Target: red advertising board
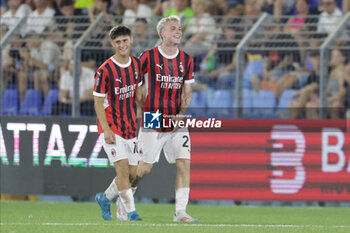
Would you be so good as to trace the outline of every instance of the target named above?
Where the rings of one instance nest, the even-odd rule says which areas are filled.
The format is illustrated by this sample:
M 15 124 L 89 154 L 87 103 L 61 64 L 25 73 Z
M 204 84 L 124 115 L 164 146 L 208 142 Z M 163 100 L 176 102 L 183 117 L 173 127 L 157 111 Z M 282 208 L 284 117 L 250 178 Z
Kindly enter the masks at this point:
M 350 121 L 300 120 L 295 121 L 279 120 L 223 120 L 221 131 L 204 132 L 197 130 L 191 133 L 192 154 L 191 177 L 191 200 L 266 200 L 317 201 L 350 201 Z

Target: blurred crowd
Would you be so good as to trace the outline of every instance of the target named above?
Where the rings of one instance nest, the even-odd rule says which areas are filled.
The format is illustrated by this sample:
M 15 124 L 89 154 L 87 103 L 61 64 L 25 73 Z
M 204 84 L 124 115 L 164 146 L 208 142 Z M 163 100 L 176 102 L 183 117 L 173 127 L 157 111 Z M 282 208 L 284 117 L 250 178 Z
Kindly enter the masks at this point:
M 2 51 L 3 88 L 18 88 L 20 104 L 24 101 L 28 89 L 38 90 L 44 100 L 51 89 L 59 89 L 58 97 L 52 105 L 51 115 L 71 115 L 73 84 L 73 48 L 76 41 L 98 17 L 103 12 L 105 16 L 104 24 L 97 29 L 93 36 L 94 40 L 85 46 L 107 48 L 103 51 L 96 49 L 83 49 L 81 62 L 79 95 L 82 115 L 94 115 L 92 94 L 94 74 L 97 67 L 113 53 L 108 40 L 108 30 L 115 25 L 121 23 L 129 26 L 133 29 L 134 41 L 131 53 L 136 57 L 143 51 L 161 43 L 156 35 L 155 24 L 160 16 L 179 15 L 183 24 L 183 43 L 180 47 L 194 57 L 197 80 L 193 91 L 234 90 L 235 84 L 236 57 L 235 53 L 237 45 L 249 29 L 264 12 L 274 16 L 273 27 L 268 28 L 262 38 L 260 46 L 262 50 L 250 51 L 246 53 L 243 87 L 250 92 L 253 97 L 262 90 L 271 90 L 277 103 L 288 90 L 293 90 L 286 107 L 290 108 L 288 116 L 293 119 L 306 117 L 312 119 L 317 119 L 320 104 L 319 95 L 320 56 L 317 50 L 327 36 L 336 29 L 344 14 L 350 11 L 350 0 L 164 0 L 0 0 L 1 28 L 0 39 L 16 25 L 17 18 L 25 16 L 29 18 L 8 45 Z M 328 106 L 338 110 L 329 112 L 330 118 L 341 118 L 350 107 L 350 68 L 349 35 L 344 33 L 342 42 L 330 53 L 329 76 L 327 86 Z M 286 51 L 269 49 L 279 47 L 279 41 L 289 42 L 288 46 L 296 49 Z M 211 102 L 212 96 L 207 95 L 207 102 Z

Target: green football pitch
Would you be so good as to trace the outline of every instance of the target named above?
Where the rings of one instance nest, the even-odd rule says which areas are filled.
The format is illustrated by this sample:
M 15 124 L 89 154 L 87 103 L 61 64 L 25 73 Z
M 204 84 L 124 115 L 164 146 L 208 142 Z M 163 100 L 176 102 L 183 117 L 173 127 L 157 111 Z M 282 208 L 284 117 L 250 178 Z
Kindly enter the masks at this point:
M 350 233 L 350 208 L 312 207 L 274 207 L 218 206 L 189 205 L 188 211 L 191 215 L 201 219 L 201 223 L 172 223 L 172 216 L 174 209 L 174 205 L 162 204 L 140 204 L 136 206 L 143 222 L 133 222 L 107 221 L 101 219 L 99 206 L 95 203 L 59 203 L 16 201 L 0 201 L 0 233 L 38 233 L 42 232 L 55 233 L 110 233 L 114 232 L 129 233 L 170 233 L 174 232 L 185 233 L 198 232 L 202 233 L 211 232 L 215 233 L 228 232 L 240 232 L 249 233 L 254 232 L 263 233 L 267 232 L 275 233 L 285 232 L 292 233 L 296 232 L 305 233 Z M 115 212 L 114 204 L 111 209 L 114 216 Z

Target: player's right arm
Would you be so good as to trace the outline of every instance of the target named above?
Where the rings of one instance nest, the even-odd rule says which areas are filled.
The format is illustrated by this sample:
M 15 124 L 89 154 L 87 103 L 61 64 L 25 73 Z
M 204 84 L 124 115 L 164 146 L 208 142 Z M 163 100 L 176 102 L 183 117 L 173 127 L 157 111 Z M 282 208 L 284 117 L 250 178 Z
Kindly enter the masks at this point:
M 104 103 L 106 96 L 106 94 L 110 84 L 109 79 L 107 72 L 104 72 L 103 69 L 100 69 L 96 72 L 95 77 L 95 83 L 93 95 L 94 95 L 94 107 L 99 121 L 101 125 L 102 129 L 104 133 L 104 138 L 107 144 L 114 144 L 116 143 L 115 139 L 115 135 L 114 133 L 109 126 L 107 119 L 105 110 Z
M 107 120 L 104 108 L 104 99 L 105 98 L 101 97 L 94 96 L 94 107 L 99 121 L 103 130 L 104 134 L 104 138 L 107 144 L 115 144 L 115 135 L 114 133 L 109 126 Z

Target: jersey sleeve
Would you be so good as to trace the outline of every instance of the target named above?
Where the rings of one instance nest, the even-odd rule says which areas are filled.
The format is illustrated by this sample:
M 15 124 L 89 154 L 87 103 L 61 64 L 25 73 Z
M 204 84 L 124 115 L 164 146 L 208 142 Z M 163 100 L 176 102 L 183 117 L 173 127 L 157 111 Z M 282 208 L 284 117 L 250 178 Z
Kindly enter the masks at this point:
M 95 75 L 95 79 L 94 90 L 93 95 L 99 97 L 104 97 L 106 96 L 109 84 L 109 78 L 107 72 L 103 69 L 99 68 L 101 69 L 98 69 Z
M 139 58 L 141 63 L 141 69 L 140 69 L 142 76 L 147 73 L 148 73 L 148 67 L 149 57 L 149 53 L 150 52 L 146 51 L 142 53 Z
M 138 83 L 137 86 L 142 86 L 144 83 L 144 76 L 141 71 L 140 73 L 139 71 L 139 74 L 137 80 Z M 140 72 L 141 70 L 141 63 L 142 62 L 138 61 L 138 68 Z
M 190 56 L 187 67 L 185 76 L 184 77 L 184 83 L 193 83 L 195 81 L 194 76 L 194 69 L 193 58 Z

